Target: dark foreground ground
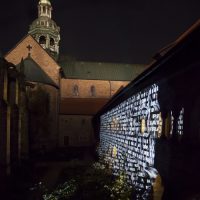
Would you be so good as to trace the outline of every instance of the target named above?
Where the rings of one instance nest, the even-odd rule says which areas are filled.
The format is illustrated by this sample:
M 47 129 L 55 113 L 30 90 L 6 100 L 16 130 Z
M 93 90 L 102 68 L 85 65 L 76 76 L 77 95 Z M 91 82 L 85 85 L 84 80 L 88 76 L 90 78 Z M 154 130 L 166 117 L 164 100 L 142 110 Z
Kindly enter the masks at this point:
M 53 191 L 57 185 L 64 182 L 69 176 L 69 174 L 65 173 L 70 168 L 70 175 L 80 173 L 79 169 L 83 170 L 89 166 L 94 162 L 95 158 L 93 153 L 92 153 L 88 149 L 84 150 L 80 150 L 76 152 L 69 153 L 60 152 L 42 155 L 37 155 L 27 161 L 22 162 L 20 165 L 12 169 L 12 174 L 8 177 L 2 177 L 0 183 L 0 187 L 1 197 L 0 199 L 9 200 L 42 200 L 42 195 L 47 191 Z
M 66 195 L 68 191 L 72 192 L 75 191 L 72 197 L 68 198 L 59 198 L 59 200 L 107 200 L 111 199 L 116 200 L 124 200 L 133 199 L 134 187 L 130 191 L 123 179 L 116 179 L 112 176 L 112 172 L 107 169 L 101 170 L 97 170 L 92 167 L 97 160 L 96 154 L 89 150 L 82 150 L 75 152 L 76 151 L 61 152 L 51 154 L 39 155 L 35 156 L 14 169 L 12 169 L 12 176 L 5 178 L 1 178 L 0 184 L 1 200 L 58 200 L 54 198 L 50 198 L 50 194 L 54 194 L 60 192 Z M 166 200 L 170 200 L 174 199 L 181 200 L 200 200 L 200 196 L 192 196 L 192 198 L 186 197 L 189 189 L 188 186 L 185 191 L 181 190 L 180 192 L 182 194 L 181 198 L 168 198 L 170 190 L 165 191 Z M 161 200 L 161 196 L 163 195 L 163 190 L 161 191 L 160 188 L 153 194 L 152 200 Z M 178 193 L 176 190 L 172 192 Z M 43 195 L 47 195 L 45 199 Z M 62 185 L 62 188 L 57 186 Z M 192 181 L 191 186 L 192 188 Z

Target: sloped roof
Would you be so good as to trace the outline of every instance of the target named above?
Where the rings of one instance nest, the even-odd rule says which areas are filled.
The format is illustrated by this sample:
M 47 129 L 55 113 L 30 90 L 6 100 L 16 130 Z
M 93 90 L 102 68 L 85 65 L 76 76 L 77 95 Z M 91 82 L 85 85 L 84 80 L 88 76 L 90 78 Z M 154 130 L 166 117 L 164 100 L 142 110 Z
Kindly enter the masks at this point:
M 72 62 L 62 61 L 59 63 L 64 73 L 65 78 L 81 79 L 100 80 L 107 80 L 126 81 L 130 81 L 132 80 L 140 74 L 146 67 L 145 65 L 137 64 L 127 64 L 115 63 L 95 62 L 86 62 L 76 61 Z
M 34 82 L 42 83 L 56 87 L 58 86 L 50 79 L 50 78 L 41 68 L 31 57 L 30 54 L 26 59 L 22 60 L 22 62 L 16 66 L 19 70 L 20 66 L 23 66 L 23 71 L 25 76 L 25 80 L 27 81 Z
M 6 60 L 16 65 L 18 65 L 21 61 L 22 57 L 24 60 L 27 56 L 28 51 L 27 47 L 28 45 L 32 46 L 31 53 L 32 60 L 34 60 L 47 75 L 57 86 L 58 89 L 59 85 L 59 79 L 57 75 L 58 74 L 57 72 L 61 69 L 60 67 L 54 58 L 50 55 L 48 51 L 43 48 L 30 34 L 28 34 L 18 42 L 4 57 Z M 55 71 L 56 73 L 56 74 L 54 73 Z

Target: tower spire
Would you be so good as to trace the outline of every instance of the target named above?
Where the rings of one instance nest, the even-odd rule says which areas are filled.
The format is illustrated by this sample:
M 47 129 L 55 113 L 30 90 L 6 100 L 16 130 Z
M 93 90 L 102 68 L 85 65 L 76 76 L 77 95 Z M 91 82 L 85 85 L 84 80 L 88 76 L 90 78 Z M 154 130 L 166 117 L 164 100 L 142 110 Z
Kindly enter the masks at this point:
M 38 4 L 38 17 L 45 16 L 51 18 L 52 16 L 52 9 L 51 2 L 48 0 L 40 0 Z
M 41 46 L 45 49 L 56 59 L 58 58 L 59 52 L 60 31 L 60 29 L 57 25 L 52 19 L 52 6 L 50 1 L 48 0 L 39 0 L 38 5 L 38 18 L 31 23 L 29 30 L 29 34 L 31 34 L 38 42 Z

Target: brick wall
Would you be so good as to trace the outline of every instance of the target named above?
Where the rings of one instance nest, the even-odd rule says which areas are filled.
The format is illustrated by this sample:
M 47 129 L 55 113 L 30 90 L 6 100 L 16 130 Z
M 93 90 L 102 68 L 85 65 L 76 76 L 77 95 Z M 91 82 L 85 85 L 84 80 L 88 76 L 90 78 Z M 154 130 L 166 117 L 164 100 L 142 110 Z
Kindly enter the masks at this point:
M 119 90 L 119 88 L 126 86 L 129 82 L 130 81 L 114 81 L 94 80 L 90 80 L 72 79 L 61 79 L 61 97 L 64 98 L 74 97 L 83 98 L 109 98 Z M 78 94 L 76 97 L 73 93 L 73 88 L 76 84 L 78 87 Z M 94 86 L 95 88 L 95 94 L 93 97 L 91 94 L 91 87 Z
M 28 52 L 27 46 L 29 46 L 29 44 L 32 48 L 30 52 L 31 52 L 31 56 L 33 59 L 56 84 L 59 84 L 59 71 L 60 67 L 59 66 L 56 62 L 32 37 L 33 36 L 28 35 L 20 41 L 10 52 L 8 52 L 6 56 L 5 55 L 6 60 L 16 65 L 20 63 L 22 58 L 25 59 L 28 55 L 29 50 Z
M 124 87 L 128 85 L 129 81 L 111 81 L 111 96 L 113 96 L 113 95 Z
M 160 122 L 160 109 L 158 101 L 158 86 L 155 84 L 132 96 L 112 109 L 103 114 L 100 118 L 100 138 L 99 153 L 102 158 L 112 166 L 114 174 L 118 174 L 124 170 L 130 184 L 131 182 L 138 192 L 136 199 L 148 199 L 153 182 L 153 177 L 156 172 L 154 168 L 154 161 L 155 151 L 154 147 L 155 143 L 155 139 L 159 136 Z

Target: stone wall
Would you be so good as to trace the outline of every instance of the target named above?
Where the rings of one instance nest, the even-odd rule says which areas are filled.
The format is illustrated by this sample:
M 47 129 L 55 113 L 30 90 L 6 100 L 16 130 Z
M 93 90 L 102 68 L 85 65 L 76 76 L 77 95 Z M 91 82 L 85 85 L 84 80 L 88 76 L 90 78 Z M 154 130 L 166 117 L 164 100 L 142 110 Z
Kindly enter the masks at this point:
M 161 121 L 160 120 L 160 107 L 158 101 L 158 93 L 159 87 L 155 84 L 132 96 L 112 109 L 105 113 L 100 118 L 100 138 L 99 153 L 102 158 L 111 165 L 115 174 L 120 174 L 121 172 L 125 172 L 129 182 L 138 190 L 137 199 L 148 199 L 154 179 L 157 173 L 156 169 L 154 168 L 155 144 L 155 140 L 158 136 L 159 138 Z M 142 196 L 139 196 L 141 192 Z
M 58 122 L 59 102 L 58 89 L 52 86 L 47 85 L 40 83 L 34 83 L 34 87 L 32 88 L 28 88 L 29 94 L 28 99 L 29 97 L 29 103 L 31 107 L 30 114 L 31 117 L 30 122 L 29 131 L 32 136 L 32 140 L 31 145 L 32 152 L 37 152 L 41 150 L 42 148 L 46 151 L 51 151 L 57 147 L 58 143 Z M 42 111 L 37 110 L 37 105 L 40 106 Z M 43 111 L 42 108 L 46 108 Z M 36 107 L 35 109 L 33 108 Z
M 70 147 L 78 146 L 82 147 L 87 146 L 91 146 L 94 142 L 94 132 L 92 126 L 92 116 L 78 115 L 60 115 L 60 120 L 59 124 L 60 124 L 59 146 L 62 147 L 67 147 L 72 146 Z

